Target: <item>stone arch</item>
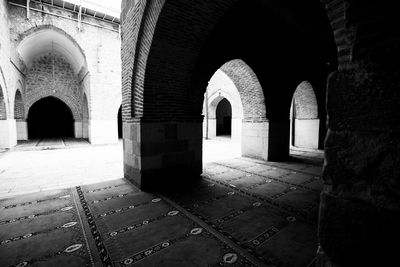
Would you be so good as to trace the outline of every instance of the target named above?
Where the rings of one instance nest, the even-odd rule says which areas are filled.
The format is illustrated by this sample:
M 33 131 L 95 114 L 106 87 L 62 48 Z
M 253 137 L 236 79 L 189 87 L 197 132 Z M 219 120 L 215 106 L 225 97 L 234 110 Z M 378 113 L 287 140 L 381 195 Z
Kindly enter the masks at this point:
M 236 142 L 240 142 L 242 137 L 242 131 L 243 109 L 242 103 L 239 95 L 236 91 L 235 86 L 229 77 L 222 71 L 218 70 L 213 76 L 210 80 L 209 87 L 207 90 L 206 94 L 208 94 L 204 100 L 203 115 L 205 115 L 205 120 L 203 124 L 203 137 L 213 138 L 217 135 L 216 122 L 216 110 L 218 105 L 221 100 L 226 99 L 231 104 L 232 110 L 232 128 L 231 135 L 232 141 Z M 220 83 L 213 82 L 217 79 L 220 81 Z M 223 80 L 221 85 L 221 78 Z
M 291 144 L 296 147 L 317 149 L 319 145 L 319 132 L 320 122 L 318 116 L 318 105 L 316 96 L 312 85 L 307 81 L 302 81 L 297 87 L 293 95 L 290 113 L 291 125 L 290 129 L 291 133 Z

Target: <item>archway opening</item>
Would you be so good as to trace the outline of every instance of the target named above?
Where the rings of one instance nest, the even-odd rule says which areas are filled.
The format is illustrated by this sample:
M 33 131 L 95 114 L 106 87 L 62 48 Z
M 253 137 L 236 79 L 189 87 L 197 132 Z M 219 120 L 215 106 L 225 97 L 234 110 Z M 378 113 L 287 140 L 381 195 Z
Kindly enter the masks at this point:
M 232 107 L 229 101 L 225 98 L 223 98 L 218 104 L 216 110 L 216 135 L 219 136 L 231 137 L 232 129 L 231 124 L 232 126 Z
M 312 85 L 307 81 L 302 81 L 297 87 L 293 95 L 290 112 L 290 121 L 291 119 L 290 128 L 291 132 L 290 137 L 290 144 L 292 148 L 313 149 L 318 149 L 319 139 L 319 129 L 318 106 L 316 97 Z
M 30 139 L 44 138 L 53 137 L 74 137 L 74 121 L 72 113 L 69 107 L 62 101 L 57 98 L 53 97 L 47 97 L 41 99 L 33 104 L 29 110 L 28 119 L 28 135 Z
M 118 115 L 116 116 L 118 116 L 117 120 L 118 126 L 118 139 L 122 139 L 123 135 L 122 137 L 122 105 L 121 105 L 118 111 Z

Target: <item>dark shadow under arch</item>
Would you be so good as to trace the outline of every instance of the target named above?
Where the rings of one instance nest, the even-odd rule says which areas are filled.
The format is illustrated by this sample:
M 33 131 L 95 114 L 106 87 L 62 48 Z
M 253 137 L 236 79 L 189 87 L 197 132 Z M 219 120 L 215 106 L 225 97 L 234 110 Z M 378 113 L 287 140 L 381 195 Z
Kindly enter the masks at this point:
M 118 129 L 118 139 L 121 139 L 123 137 L 122 132 L 122 104 L 119 108 L 117 117 Z
M 222 135 L 227 136 L 231 136 L 232 113 L 232 109 L 231 105 L 227 99 L 223 98 L 218 104 L 216 110 L 216 134 L 217 136 Z
M 30 109 L 28 115 L 28 135 L 29 139 L 37 138 L 56 137 L 74 137 L 74 121 L 72 113 L 70 108 L 62 101 L 57 98 L 49 96 L 41 99 L 33 104 Z

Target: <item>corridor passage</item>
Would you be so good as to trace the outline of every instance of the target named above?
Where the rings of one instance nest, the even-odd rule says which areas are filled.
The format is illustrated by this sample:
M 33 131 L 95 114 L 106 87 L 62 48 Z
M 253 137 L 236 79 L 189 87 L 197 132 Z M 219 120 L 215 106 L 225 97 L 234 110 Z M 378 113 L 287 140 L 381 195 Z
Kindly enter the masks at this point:
M 307 266 L 313 262 L 317 248 L 316 234 L 319 193 L 322 187 L 321 172 L 322 161 L 320 152 L 292 151 L 293 159 L 289 162 L 266 162 L 240 157 L 205 163 L 202 180 L 191 188 L 156 194 L 141 191 L 122 177 L 122 148 L 120 144 L 113 146 L 84 147 L 36 151 L 12 151 L 0 158 L 0 183 L 2 187 L 0 194 L 0 266 L 231 266 Z M 11 162 L 23 159 L 29 166 L 22 168 L 13 167 Z M 8 191 L 4 185 L 14 183 L 14 187 Z

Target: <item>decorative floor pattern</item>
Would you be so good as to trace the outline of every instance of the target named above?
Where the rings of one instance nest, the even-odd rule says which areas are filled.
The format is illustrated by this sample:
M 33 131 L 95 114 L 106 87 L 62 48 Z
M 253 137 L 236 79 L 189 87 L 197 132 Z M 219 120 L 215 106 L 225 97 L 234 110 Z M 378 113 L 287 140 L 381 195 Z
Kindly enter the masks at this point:
M 316 226 L 319 193 L 322 187 L 319 164 L 295 162 L 275 163 L 239 158 L 207 164 L 204 169 L 204 178 L 196 185 L 189 189 L 156 195 L 140 191 L 124 179 L 109 181 L 66 189 L 39 192 L 0 200 L 0 266 L 128 266 L 308 266 L 313 260 L 317 249 Z

